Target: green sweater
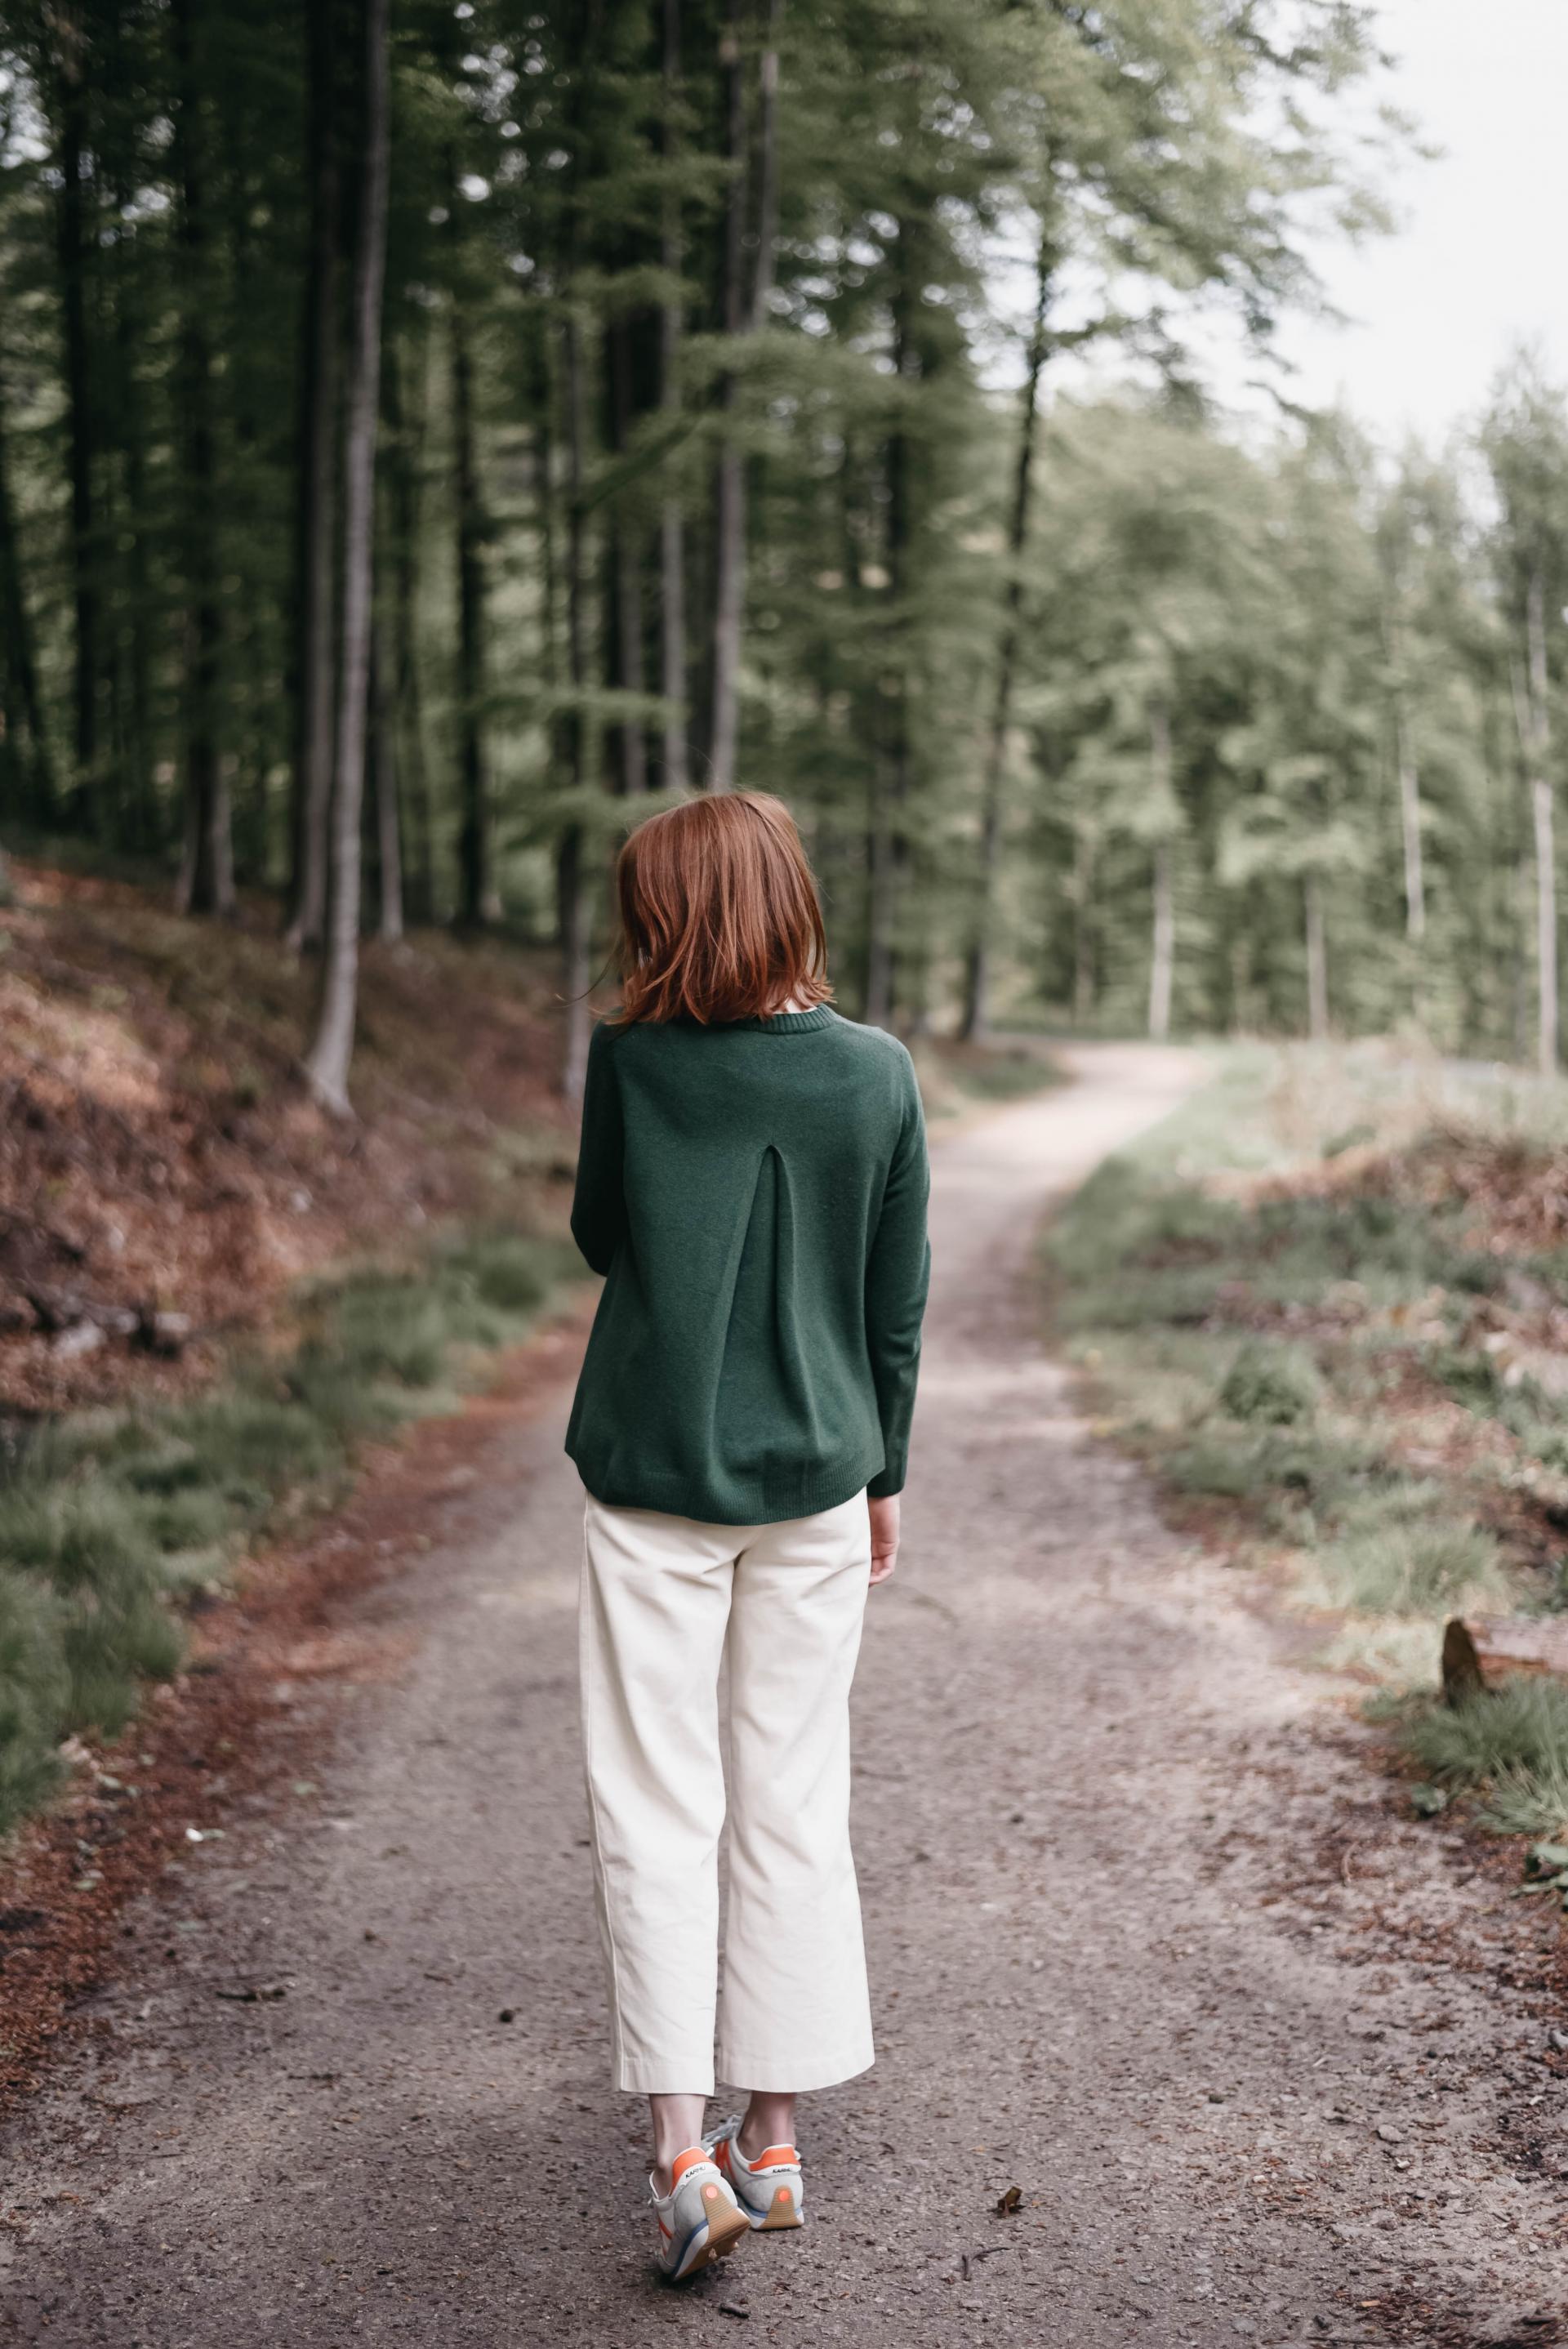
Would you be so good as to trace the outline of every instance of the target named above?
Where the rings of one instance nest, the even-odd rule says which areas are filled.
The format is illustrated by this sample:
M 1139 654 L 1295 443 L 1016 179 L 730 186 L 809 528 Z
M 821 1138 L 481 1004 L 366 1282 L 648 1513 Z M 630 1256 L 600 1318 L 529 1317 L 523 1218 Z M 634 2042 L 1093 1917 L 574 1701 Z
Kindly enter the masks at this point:
M 928 1171 L 921 1100 L 909 1054 L 893 1038 L 822 1008 L 707 1029 L 687 1021 L 599 1026 L 590 1053 L 572 1230 L 592 1268 L 607 1276 L 576 1393 L 565 1445 L 591 1494 L 603 1502 L 735 1526 L 779 1521 L 826 1510 L 868 1486 L 873 1497 L 897 1494 L 904 1481 L 929 1265 L 925 1224 Z

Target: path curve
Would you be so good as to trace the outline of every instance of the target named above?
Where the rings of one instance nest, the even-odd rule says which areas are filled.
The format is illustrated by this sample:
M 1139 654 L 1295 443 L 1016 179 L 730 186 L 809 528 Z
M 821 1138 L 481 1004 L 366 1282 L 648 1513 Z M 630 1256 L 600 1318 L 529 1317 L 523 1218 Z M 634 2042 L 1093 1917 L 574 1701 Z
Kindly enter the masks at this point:
M 647 2279 L 637 2106 L 610 2094 L 576 1742 L 573 1620 L 580 1496 L 560 1445 L 566 1396 L 508 1445 L 481 1487 L 456 1496 L 441 1544 L 407 1562 L 356 1615 L 402 1670 L 333 1700 L 343 1718 L 318 1795 L 282 1817 L 240 1817 L 129 1920 L 124 1971 L 0 2146 L 0 2341 L 170 2349 L 333 2349 L 351 2342 L 633 2348 L 673 2335 L 728 2335 L 724 2300 L 747 2309 L 750 2341 L 965 2349 L 979 2339 L 1060 2347 L 1478 2338 L 1474 2329 L 1401 2331 L 1403 2308 L 1471 2310 L 1474 2323 L 1563 2302 L 1561 2116 L 1550 2156 L 1521 2168 L 1495 2147 L 1500 2083 L 1552 2087 L 1527 2069 L 1534 2020 L 1380 1938 L 1362 1871 L 1309 1867 L 1311 1841 L 1334 1817 L 1383 1817 L 1349 1732 L 1323 1735 L 1324 1682 L 1293 1666 L 1238 1578 L 1191 1557 L 1160 1523 L 1134 1468 L 1088 1441 L 1061 1369 L 1040 1350 L 1026 1266 L 1043 1205 L 1181 1095 L 1197 1064 L 1181 1053 L 1109 1046 L 1075 1052 L 1075 1086 L 990 1116 L 937 1150 L 933 1303 L 902 1573 L 873 1600 L 857 1699 L 857 1826 L 881 2049 L 877 2070 L 810 2107 L 813 2220 L 804 2238 L 763 2240 L 684 2297 Z M 1418 1830 L 1378 1833 L 1365 1868 L 1449 1923 L 1458 1892 Z M 214 1993 L 240 1985 L 284 1992 L 247 2004 Z

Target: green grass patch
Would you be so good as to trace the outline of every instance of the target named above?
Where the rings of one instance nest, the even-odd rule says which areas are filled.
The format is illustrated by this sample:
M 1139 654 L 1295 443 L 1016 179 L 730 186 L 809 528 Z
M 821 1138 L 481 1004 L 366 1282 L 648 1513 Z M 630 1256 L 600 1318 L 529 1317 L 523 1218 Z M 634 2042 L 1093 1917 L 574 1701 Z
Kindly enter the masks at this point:
M 1481 1795 L 1481 1822 L 1502 1833 L 1549 1837 L 1568 1826 L 1568 1688 L 1545 1678 L 1519 1677 L 1458 1707 L 1438 1704 L 1418 1713 L 1405 1727 L 1404 1743 L 1408 1753 L 1441 1787 Z
M 1552 1256 L 1501 1255 L 1487 1246 L 1466 1200 L 1417 1182 L 1402 1187 L 1390 1161 L 1365 1161 L 1365 1176 L 1323 1187 L 1323 1164 L 1380 1145 L 1411 1149 L 1436 1123 L 1448 1133 L 1461 1112 L 1480 1132 L 1514 1110 L 1490 1098 L 1455 1102 L 1440 1069 L 1372 1048 L 1336 1055 L 1248 1048 L 1222 1059 L 1214 1081 L 1157 1129 L 1103 1164 L 1054 1222 L 1044 1243 L 1053 1319 L 1094 1380 L 1101 1410 L 1172 1491 L 1233 1510 L 1243 1544 L 1260 1534 L 1295 1552 L 1302 1599 L 1346 1619 L 1333 1639 L 1341 1660 L 1375 1673 L 1404 1674 L 1416 1655 L 1430 1685 L 1442 1616 L 1463 1607 L 1558 1606 L 1568 1583 L 1510 1556 L 1486 1523 L 1490 1453 L 1455 1474 L 1426 1467 L 1430 1435 L 1416 1443 L 1421 1474 L 1401 1464 L 1402 1417 L 1426 1392 L 1501 1424 L 1530 1460 L 1568 1474 L 1568 1412 L 1470 1335 L 1490 1326 L 1477 1301 L 1507 1299 L 1511 1283 L 1550 1291 L 1561 1267 Z M 1265 1191 L 1238 1177 L 1284 1177 Z
M 500 1232 L 439 1242 L 423 1264 L 395 1269 L 364 1268 L 315 1285 L 302 1300 L 303 1336 L 285 1361 L 236 1360 L 224 1384 L 199 1399 L 152 1410 L 86 1413 L 39 1431 L 0 1483 L 0 1834 L 48 1796 L 62 1776 L 59 1745 L 75 1732 L 114 1737 L 133 1716 L 145 1683 L 173 1674 L 184 1651 L 179 1603 L 194 1585 L 217 1578 L 284 1508 L 324 1502 L 342 1487 L 359 1443 L 450 1398 L 486 1354 L 521 1339 L 556 1283 L 581 1269 L 565 1244 Z

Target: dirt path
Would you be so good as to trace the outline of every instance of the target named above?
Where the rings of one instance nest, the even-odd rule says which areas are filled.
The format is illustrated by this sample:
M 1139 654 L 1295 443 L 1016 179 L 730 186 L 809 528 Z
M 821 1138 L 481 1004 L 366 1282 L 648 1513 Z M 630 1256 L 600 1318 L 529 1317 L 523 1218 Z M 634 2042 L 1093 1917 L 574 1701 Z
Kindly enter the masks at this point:
M 1039 1351 L 1024 1271 L 1039 1205 L 1171 1101 L 1191 1074 L 1180 1055 L 1112 1049 L 1080 1052 L 1076 1088 L 1000 1113 L 940 1150 L 934 1214 L 937 1269 L 904 1568 L 874 1603 L 858 1695 L 858 1828 L 882 2046 L 876 2072 L 813 2103 L 807 2128 L 815 2217 L 804 2238 L 761 2240 L 685 2297 L 647 2281 L 636 2108 L 609 2093 L 576 1743 L 573 1627 L 579 1494 L 559 1448 L 563 1402 L 522 1433 L 490 1482 L 455 1499 L 449 1535 L 361 1608 L 361 1626 L 414 1661 L 335 1700 L 346 1718 L 318 1792 L 283 1819 L 239 1818 L 129 1923 L 124 1967 L 94 2023 L 0 2145 L 0 2339 L 159 2349 L 566 2344 L 629 2349 L 672 2333 L 727 2334 L 727 2299 L 762 2341 L 1106 2349 L 1124 2344 L 1553 2341 L 1567 2292 L 1568 2086 L 1542 2070 L 1527 1970 L 1501 1989 L 1452 1958 L 1496 1888 L 1455 1883 L 1429 1830 L 1395 1826 L 1346 1727 L 1324 1728 L 1324 1682 L 1295 1667 L 1237 1578 L 1191 1557 L 1160 1524 L 1133 1469 L 1088 1443 L 1059 1369 Z M 246 2004 L 218 1991 L 283 1990 Z

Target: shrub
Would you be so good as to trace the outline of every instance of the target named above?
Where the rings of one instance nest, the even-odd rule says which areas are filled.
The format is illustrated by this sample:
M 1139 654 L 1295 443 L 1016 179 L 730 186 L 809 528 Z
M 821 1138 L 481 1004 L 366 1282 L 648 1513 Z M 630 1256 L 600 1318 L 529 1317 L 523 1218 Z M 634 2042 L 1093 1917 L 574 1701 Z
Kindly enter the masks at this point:
M 1426 1615 L 1453 1608 L 1460 1599 L 1500 1597 L 1506 1588 L 1499 1543 L 1480 1526 L 1428 1516 L 1409 1522 L 1374 1523 L 1343 1534 L 1325 1545 L 1317 1558 L 1326 1590 L 1334 1602 L 1364 1613 L 1402 1616 Z
M 1221 1410 L 1233 1420 L 1289 1427 L 1312 1417 L 1322 1399 L 1323 1384 L 1315 1364 L 1303 1348 L 1254 1340 L 1242 1346 L 1221 1384 L 1216 1400 Z

